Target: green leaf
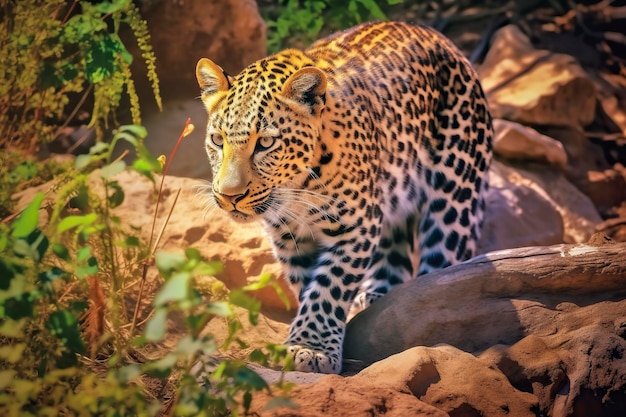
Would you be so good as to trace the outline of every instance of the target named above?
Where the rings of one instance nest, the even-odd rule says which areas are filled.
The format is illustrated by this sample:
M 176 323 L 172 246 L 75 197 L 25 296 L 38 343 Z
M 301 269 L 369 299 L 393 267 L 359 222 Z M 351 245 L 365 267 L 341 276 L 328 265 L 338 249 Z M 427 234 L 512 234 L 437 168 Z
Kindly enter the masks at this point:
M 147 130 L 144 126 L 131 124 L 129 125 L 125 125 L 121 126 L 117 133 L 119 135 L 129 133 L 135 138 L 143 138 L 147 137 Z M 134 145 L 138 143 L 136 141 L 132 142 Z M 126 136 L 123 139 L 128 140 Z
M 205 310 L 199 314 L 189 314 L 185 319 L 187 326 L 188 330 L 190 331 L 192 335 L 198 335 L 213 316 L 211 313 Z
M 159 251 L 155 256 L 156 265 L 159 272 L 165 279 L 169 278 L 173 272 L 181 269 L 186 262 L 186 258 L 182 253 L 176 252 L 171 252 Z
M 26 343 L 16 343 L 14 344 L 0 346 L 0 358 L 10 363 L 17 363 L 22 357 L 23 353 L 26 348 Z
M 39 218 L 39 210 L 44 197 L 44 192 L 39 192 L 11 225 L 12 232 L 12 236 L 18 238 L 23 238 L 31 234 L 36 229 Z
M 17 371 L 15 370 L 4 370 L 0 371 L 0 391 L 5 391 L 6 388 L 11 386 L 14 380 L 17 373 Z
M 370 15 L 376 19 L 383 20 L 387 20 L 387 16 L 384 13 L 380 8 L 375 0 L 357 0 L 362 4 L 363 4 L 370 14 Z
M 261 390 L 269 387 L 266 381 L 262 378 L 255 372 L 245 366 L 241 366 L 236 372 L 234 376 L 233 384 L 236 386 L 242 385 L 250 388 L 256 390 Z
M 271 279 L 271 274 L 262 274 L 257 282 L 249 284 L 241 288 L 244 291 L 256 291 L 261 289 L 267 287 Z
M 19 337 L 23 337 L 24 333 L 24 328 L 29 321 L 26 319 L 19 320 L 0 320 L 0 335 L 11 338 Z
M 249 320 L 252 325 L 256 325 L 258 322 L 258 317 L 261 307 L 261 302 L 258 300 L 249 296 L 242 290 L 237 289 L 229 292 L 229 301 L 234 305 L 247 309 L 249 313 Z
M 202 351 L 203 347 L 204 341 L 197 339 L 192 338 L 191 336 L 187 335 L 180 340 L 177 345 L 176 352 L 183 354 L 186 356 L 191 357 L 197 353 Z
M 69 203 L 71 208 L 79 209 L 82 212 L 87 212 L 89 208 L 89 194 L 87 186 L 84 182 L 80 182 L 77 188 L 77 192 L 75 196 L 71 198 Z M 82 176 L 81 180 L 85 178 Z
M 137 379 L 141 374 L 141 367 L 137 364 L 130 364 L 114 370 L 116 378 L 116 380 L 122 383 L 128 383 Z
M 89 153 L 92 156 L 96 156 L 108 153 L 109 150 L 111 146 L 109 143 L 103 142 L 97 142 L 90 148 Z
M 212 262 L 202 262 L 195 266 L 194 271 L 193 269 L 195 275 L 208 276 L 214 276 L 220 274 L 223 270 L 223 265 L 219 262 L 216 261 Z
M 167 329 L 167 310 L 163 308 L 159 308 L 155 310 L 153 315 L 146 324 L 144 332 L 145 337 L 146 341 L 153 342 L 157 342 L 163 340 L 165 333 Z
M 122 241 L 116 241 L 116 245 L 120 247 L 128 248 L 129 247 L 139 247 L 140 245 L 140 239 L 135 236 L 128 236 Z
M 85 278 L 88 276 L 96 274 L 99 270 L 99 267 L 96 258 L 92 256 L 87 260 L 87 264 L 83 265 L 77 267 L 75 271 L 76 276 L 81 279 Z
M 6 248 L 8 244 L 8 231 L 5 225 L 1 224 L 0 225 L 0 253 L 4 251 Z
M 92 156 L 87 154 L 81 154 L 76 157 L 74 164 L 75 169 L 79 170 L 83 168 L 84 168 L 90 164 L 92 160 Z
M 59 310 L 51 313 L 46 323 L 46 327 L 52 335 L 56 337 L 68 350 L 65 360 L 61 365 L 65 368 L 65 365 L 71 366 L 77 362 L 76 354 L 81 354 L 85 353 L 85 345 L 80 333 L 79 322 L 71 312 L 66 310 Z
M 267 366 L 268 362 L 268 355 L 264 353 L 261 349 L 255 349 L 248 355 L 248 359 L 253 362 L 259 364 L 263 366 Z
M 246 391 L 243 395 L 243 404 L 242 404 L 246 413 L 247 414 L 251 405 L 252 399 L 252 395 L 250 392 Z
M 67 247 L 62 244 L 58 243 L 54 243 L 52 246 L 52 250 L 55 255 L 59 258 L 63 260 L 68 261 L 70 260 L 70 255 L 68 250 Z
M 14 242 L 13 249 L 14 253 L 23 257 L 29 258 L 35 261 L 40 261 L 43 257 L 49 246 L 49 241 L 45 235 L 40 230 L 36 229 L 24 239 L 18 239 Z
M 120 64 L 117 60 L 118 54 L 125 49 L 119 38 L 107 32 L 100 32 L 98 36 L 93 39 L 89 48 L 85 56 L 85 73 L 89 82 L 96 84 L 100 83 L 105 80 L 111 78 L 113 74 L 120 72 Z
M 177 363 L 178 359 L 176 355 L 173 354 L 169 354 L 164 357 L 158 360 L 145 364 L 143 368 L 144 372 L 149 375 L 154 377 L 161 378 L 167 378 L 170 374 Z
M 3 307 L 5 310 L 5 317 L 12 320 L 17 320 L 34 317 L 34 310 L 36 298 L 37 298 L 35 294 L 30 292 L 25 292 L 18 296 L 4 300 Z
M 13 184 L 29 180 L 33 178 L 37 175 L 38 171 L 37 165 L 31 160 L 27 160 L 16 166 L 8 175 L 7 178 L 9 182 Z
M 133 163 L 131 167 L 133 170 L 149 179 L 154 182 L 154 178 L 152 176 L 153 173 L 161 173 L 161 167 L 156 158 L 149 159 L 143 158 L 137 158 Z
M 125 196 L 124 192 L 121 186 L 115 181 L 108 183 L 108 187 L 112 189 L 113 193 L 109 194 L 107 197 L 109 204 L 111 208 L 115 208 L 119 206 L 123 203 Z
M 181 301 L 187 298 L 189 293 L 189 286 L 192 278 L 190 272 L 174 272 L 171 276 L 165 283 L 155 297 L 154 302 L 155 306 L 162 306 L 170 302 L 174 302 Z
M 107 165 L 106 165 L 101 169 L 100 176 L 104 179 L 109 179 L 123 171 L 126 167 L 126 163 L 122 160 L 119 160 Z
M 92 225 L 97 219 L 97 213 L 90 213 L 85 215 L 71 215 L 64 218 L 59 224 L 57 228 L 57 233 L 62 233 L 73 228 L 79 227 L 82 229 L 87 226 Z
M 202 261 L 201 252 L 197 249 L 192 247 L 188 247 L 185 251 L 185 256 L 186 254 L 187 259 L 191 260 Z
M 96 19 L 87 13 L 89 8 L 93 6 L 88 3 L 82 5 L 84 13 L 75 15 L 68 20 L 64 25 L 61 40 L 70 43 L 79 43 L 88 40 L 90 36 L 99 31 L 106 31 L 107 27 L 105 22 L 100 19 Z
M 6 260 L 0 257 L 0 290 L 7 290 L 10 286 L 11 280 L 16 276 L 16 272 L 13 268 L 13 265 Z
M 82 261 L 86 259 L 91 256 L 91 247 L 87 246 L 80 248 L 77 252 L 77 261 Z
M 205 311 L 216 316 L 227 317 L 231 316 L 233 314 L 233 310 L 228 302 L 222 301 L 210 302 L 205 308 Z
M 114 0 L 113 2 L 103 1 L 105 2 L 98 3 L 94 5 L 95 10 L 96 10 L 101 14 L 105 15 L 107 14 L 111 14 L 119 10 L 126 8 L 130 4 L 130 0 Z

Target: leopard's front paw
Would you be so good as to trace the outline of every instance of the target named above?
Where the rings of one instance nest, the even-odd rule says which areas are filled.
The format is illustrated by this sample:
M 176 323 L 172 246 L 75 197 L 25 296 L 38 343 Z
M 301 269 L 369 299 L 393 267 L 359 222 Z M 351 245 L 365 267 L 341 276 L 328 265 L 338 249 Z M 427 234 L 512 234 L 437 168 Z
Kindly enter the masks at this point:
M 288 350 L 293 357 L 296 371 L 305 372 L 310 372 L 330 374 L 338 374 L 341 370 L 341 359 L 338 354 L 333 353 L 329 354 L 311 349 L 307 347 L 299 345 L 291 345 Z

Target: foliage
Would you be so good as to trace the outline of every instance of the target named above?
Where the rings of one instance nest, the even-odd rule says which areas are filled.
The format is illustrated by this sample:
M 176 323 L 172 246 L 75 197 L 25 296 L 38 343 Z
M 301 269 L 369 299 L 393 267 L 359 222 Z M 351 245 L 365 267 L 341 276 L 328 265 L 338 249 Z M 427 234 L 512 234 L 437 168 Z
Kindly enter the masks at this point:
M 203 370 L 210 354 L 232 343 L 243 345 L 237 334 L 243 327 L 234 314 L 234 306 L 249 307 L 250 322 L 255 322 L 261 305 L 247 293 L 269 283 L 267 276 L 261 284 L 231 292 L 225 300 L 203 295 L 195 289 L 195 277 L 216 274 L 221 268 L 220 263 L 203 261 L 197 249 L 187 248 L 184 253 L 156 252 L 157 243 L 142 238 L 138 230 L 124 228 L 112 210 L 124 202 L 126 194 L 116 178 L 127 170 L 133 170 L 151 180 L 157 194 L 157 173 L 161 172 L 162 166 L 143 146 L 146 130 L 139 126 L 121 126 L 110 143 L 98 142 L 87 154 L 76 159 L 74 166 L 55 190 L 55 202 L 46 202 L 41 191 L 10 225 L 0 224 L 0 414 L 8 416 L 101 416 L 156 416 L 169 411 L 178 416 L 204 416 L 237 415 L 239 411 L 247 412 L 254 391 L 271 390 L 265 381 L 238 360 L 222 360 L 205 372 L 192 372 L 192 367 L 199 361 Z M 147 270 L 153 260 L 164 282 L 150 305 L 140 309 Z M 172 350 L 154 357 L 146 352 L 154 352 L 164 341 L 174 316 L 182 317 L 185 333 Z M 201 331 L 213 317 L 222 317 L 229 322 L 230 336 L 223 342 Z M 286 354 L 284 347 L 269 345 L 267 350 L 254 350 L 250 359 L 266 364 L 281 360 Z M 172 402 L 166 404 L 145 388 L 151 379 L 173 386 Z M 122 159 L 113 159 L 114 148 L 121 140 L 130 143 L 136 151 L 137 159 L 129 166 Z M 39 216 L 45 211 L 49 217 L 46 222 Z
M 33 152 L 40 142 L 46 143 L 54 138 L 61 123 L 66 124 L 73 118 L 89 96 L 93 102 L 90 125 L 101 133 L 119 104 L 125 90 L 130 99 L 133 123 L 141 124 L 139 104 L 130 70 L 132 57 L 118 34 L 124 24 L 131 28 L 137 38 L 158 105 L 160 106 L 159 86 L 145 22 L 140 18 L 137 7 L 129 0 L 117 0 L 96 2 L 56 0 L 0 0 L 3 17 L 0 23 L 0 149 L 12 146 Z
M 15 150 L 5 150 L 0 166 L 4 166 L 4 169 L 0 170 L 0 219 L 8 218 L 13 212 L 16 201 L 11 198 L 17 192 L 24 190 L 29 187 L 33 187 L 52 180 L 55 176 L 63 174 L 71 166 L 71 161 L 58 161 L 54 159 L 49 159 L 42 162 L 36 161 L 34 157 L 26 155 L 19 151 Z
M 386 20 L 386 16 L 380 3 L 384 5 L 394 5 L 400 3 L 404 0 L 348 0 L 344 2 L 335 2 L 328 0 L 279 0 L 279 6 L 277 12 L 265 16 L 269 28 L 268 47 L 273 53 L 283 48 L 286 40 L 295 37 L 301 42 L 309 43 L 319 37 L 321 30 L 326 27 L 333 30 L 346 28 L 370 19 Z

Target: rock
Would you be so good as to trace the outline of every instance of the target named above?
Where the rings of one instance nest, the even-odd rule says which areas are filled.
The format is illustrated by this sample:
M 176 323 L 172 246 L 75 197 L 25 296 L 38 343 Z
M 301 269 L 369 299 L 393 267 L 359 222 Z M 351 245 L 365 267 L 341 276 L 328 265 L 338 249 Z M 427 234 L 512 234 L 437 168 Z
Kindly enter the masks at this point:
M 604 302 L 584 307 L 569 303 L 558 304 L 554 310 L 547 309 L 543 312 L 554 316 L 555 332 L 551 334 L 531 334 L 509 347 L 499 345 L 480 355 L 480 359 L 497 366 L 518 389 L 533 393 L 539 401 L 541 415 L 563 416 L 582 415 L 598 415 L 609 416 L 626 415 L 626 363 L 623 359 L 626 349 L 624 337 L 626 301 Z
M 348 324 L 343 356 L 364 365 L 383 360 L 360 372 L 402 391 L 416 392 L 421 400 L 453 414 L 451 407 L 466 401 L 466 415 L 495 415 L 498 403 L 524 405 L 517 412 L 526 412 L 526 407 L 536 402 L 541 415 L 561 416 L 588 415 L 623 415 L 626 410 L 626 319 L 626 261 L 623 256 L 626 244 L 610 244 L 600 246 L 578 245 L 561 245 L 553 247 L 496 252 L 401 285 L 358 315 Z M 391 365 L 382 359 L 413 346 L 434 346 L 410 350 L 401 365 Z M 490 411 L 478 408 L 480 394 L 489 393 Z M 500 395 L 481 378 L 499 382 Z M 458 349 L 478 355 L 485 365 L 482 369 L 474 356 L 461 353 Z M 534 395 L 520 403 L 517 391 Z M 444 373 L 443 358 L 454 361 Z M 498 369 L 504 376 L 497 377 L 489 370 Z M 412 381 L 414 387 L 401 381 Z
M 494 127 L 495 133 L 493 147 L 496 154 L 508 159 L 515 160 L 526 160 L 542 162 L 547 162 L 563 169 L 567 164 L 567 155 L 562 144 L 554 139 L 541 134 L 532 128 L 526 127 L 518 123 L 501 119 L 494 119 Z
M 562 144 L 566 152 L 568 159 L 568 163 L 564 171 L 567 179 L 580 189 L 584 191 L 584 185 L 587 180 L 587 171 L 603 171 L 611 168 L 611 166 L 607 161 L 602 147 L 588 139 L 584 132 L 578 129 L 571 127 L 542 126 L 537 128 L 540 133 L 557 140 Z
M 482 65 L 477 68 L 481 76 L 482 84 L 488 98 L 491 112 L 494 117 L 516 121 L 520 123 L 534 125 L 586 126 L 593 121 L 595 114 L 596 98 L 594 85 L 574 58 L 564 54 L 553 54 L 546 50 L 535 50 L 527 37 L 515 25 L 508 25 L 496 32 L 490 49 Z
M 414 346 L 429 346 L 445 343 L 469 352 L 477 352 L 499 343 L 514 344 L 528 334 L 546 335 L 558 331 L 553 306 L 565 301 L 587 305 L 606 300 L 621 300 L 626 294 L 626 260 L 623 256 L 626 244 L 615 244 L 598 247 L 580 244 L 504 250 L 482 255 L 464 263 L 425 275 L 396 287 L 387 295 L 356 316 L 348 325 L 344 348 L 344 357 L 362 362 L 366 365 Z M 616 306 L 611 316 L 626 313 L 626 300 L 623 306 Z
M 251 410 L 253 415 L 268 417 L 316 417 L 320 416 L 335 417 L 351 417 L 374 416 L 399 417 L 413 416 L 418 417 L 446 417 L 450 415 L 435 407 L 418 400 L 415 396 L 382 386 L 364 379 L 346 378 L 335 375 L 326 375 L 315 384 L 309 385 L 300 385 L 289 391 L 289 396 L 297 408 L 282 407 L 267 409 L 271 397 L 263 393 L 254 395 Z
M 609 212 L 612 207 L 619 206 L 622 202 L 626 201 L 626 179 L 624 175 L 615 169 L 608 169 L 603 171 L 588 171 L 585 180 L 581 180 L 578 185 L 582 192 L 586 194 L 601 212 L 605 213 Z
M 392 356 L 373 364 L 351 379 L 364 379 L 375 383 L 379 386 L 389 386 L 398 391 L 412 394 L 419 399 L 444 411 L 450 415 L 485 416 L 495 417 L 536 416 L 534 410 L 537 405 L 537 398 L 530 394 L 514 388 L 501 371 L 494 367 L 490 367 L 472 355 L 448 345 L 430 348 L 426 347 L 416 347 Z
M 595 231 L 595 226 L 601 222 L 599 214 L 589 199 L 568 182 L 560 172 L 545 166 L 512 167 L 495 160 L 492 164 L 490 172 L 490 188 L 486 200 L 486 211 L 481 238 L 478 245 L 478 254 L 500 249 L 538 245 L 549 245 L 563 242 L 572 243 L 586 241 Z
M 195 67 L 198 60 L 203 57 L 209 57 L 231 74 L 235 74 L 252 62 L 266 55 L 266 25 L 259 13 L 256 2 L 252 0 L 229 0 L 214 2 L 208 2 L 201 0 L 189 0 L 181 1 L 161 0 L 145 8 L 142 14 L 148 25 L 152 44 L 157 60 L 157 70 L 165 98 L 187 98 L 199 95 L 195 75 Z M 138 63 L 137 72 L 144 71 L 143 64 Z M 140 57 L 136 50 L 134 56 Z
M 285 372 L 281 370 L 270 369 L 253 363 L 246 365 L 264 379 L 269 384 L 275 384 L 281 381 L 298 385 L 314 384 L 326 376 L 325 374 L 293 371 Z

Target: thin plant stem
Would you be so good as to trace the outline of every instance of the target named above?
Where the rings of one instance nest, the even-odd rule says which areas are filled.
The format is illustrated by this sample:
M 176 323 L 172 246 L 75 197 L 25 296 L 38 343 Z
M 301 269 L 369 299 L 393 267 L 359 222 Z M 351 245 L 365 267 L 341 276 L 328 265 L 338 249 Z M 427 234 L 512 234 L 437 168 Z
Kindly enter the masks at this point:
M 175 155 L 181 142 L 193 129 L 193 125 L 191 125 L 191 119 L 187 118 L 183 129 L 174 147 L 167 160 L 164 168 L 162 174 L 154 212 L 148 247 L 152 249 L 147 260 L 143 264 L 143 268 L 139 291 L 135 305 L 130 332 L 132 336 L 137 325 L 137 321 L 141 298 L 142 300 L 148 269 L 151 264 L 151 259 L 153 258 L 161 236 L 168 222 L 181 190 L 178 191 L 173 204 L 160 232 L 154 247 L 152 245 L 158 210 L 163 191 L 164 180 L 170 167 L 171 162 Z

